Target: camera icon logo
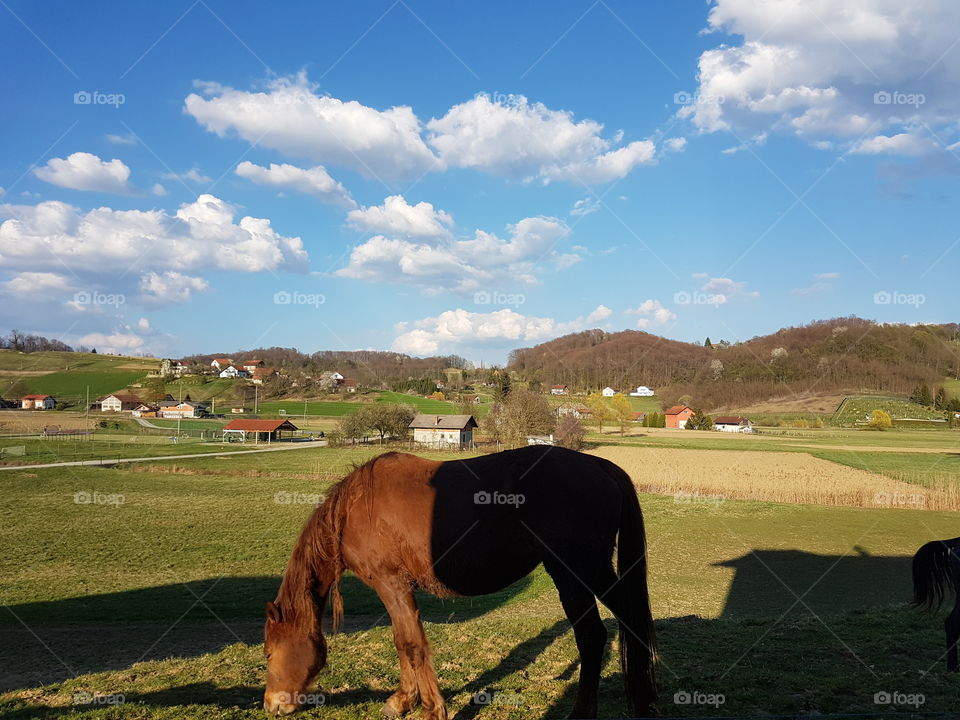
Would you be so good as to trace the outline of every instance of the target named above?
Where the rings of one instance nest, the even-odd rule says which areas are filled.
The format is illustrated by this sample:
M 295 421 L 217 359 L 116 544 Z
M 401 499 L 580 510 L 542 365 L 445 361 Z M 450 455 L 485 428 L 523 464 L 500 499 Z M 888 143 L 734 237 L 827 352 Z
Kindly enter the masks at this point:
M 887 705 L 892 703 L 892 697 L 890 693 L 886 691 L 880 691 L 875 693 L 873 699 L 875 704 L 882 705 Z
M 490 705 L 493 699 L 490 693 L 485 691 L 479 691 L 472 696 L 473 704 L 478 705 Z
M 879 91 L 874 94 L 873 98 L 876 105 L 887 105 L 891 104 L 892 100 L 892 94 L 887 91 Z
M 674 304 L 681 305 L 687 305 L 691 303 L 691 293 L 687 291 L 679 291 L 674 294 L 673 298 Z
M 488 505 L 492 503 L 492 497 L 490 493 L 486 491 L 480 491 L 474 494 L 474 503 L 478 505 Z
M 86 91 L 79 91 L 73 94 L 73 100 L 74 104 L 81 105 L 87 105 L 91 104 L 92 100 L 92 96 L 90 92 Z
M 288 305 L 292 303 L 292 296 L 290 292 L 286 291 L 279 291 L 274 294 L 273 299 L 274 304 L 281 305 Z
M 683 690 L 677 691 L 674 695 L 674 703 L 677 705 L 687 705 L 691 704 L 692 700 L 692 696 L 690 692 Z
M 891 304 L 892 296 L 890 292 L 886 291 L 879 291 L 874 294 L 873 299 L 874 303 L 880 305 L 887 305 Z
M 674 93 L 673 100 L 675 104 L 680 105 L 691 105 L 694 101 L 694 96 L 690 93 L 686 91 L 679 91 Z

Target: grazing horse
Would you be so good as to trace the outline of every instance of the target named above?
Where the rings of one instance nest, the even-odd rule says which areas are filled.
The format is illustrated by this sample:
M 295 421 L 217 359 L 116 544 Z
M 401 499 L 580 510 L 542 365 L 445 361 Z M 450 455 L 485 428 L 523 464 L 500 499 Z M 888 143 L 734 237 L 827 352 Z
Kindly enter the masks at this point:
M 656 698 L 654 626 L 648 599 L 646 545 L 641 508 L 629 475 L 607 460 L 556 447 L 532 446 L 464 460 L 434 461 L 403 453 L 386 453 L 357 468 L 338 483 L 306 522 L 292 553 L 276 599 L 266 605 L 265 644 L 267 675 L 264 709 L 281 716 L 298 710 L 315 675 L 326 665 L 327 649 L 320 622 L 329 598 L 335 632 L 344 614 L 338 581 L 347 569 L 376 591 L 389 613 L 400 664 L 400 686 L 381 709 L 387 717 L 397 717 L 421 703 L 424 720 L 446 720 L 447 714 L 412 590 L 419 588 L 439 596 L 476 596 L 498 591 L 525 577 L 541 563 L 555 582 L 564 611 L 572 624 L 582 666 L 572 718 L 595 718 L 601 665 L 607 634 L 596 604 L 598 598 L 619 621 L 620 657 L 627 695 L 636 715 L 651 716 Z M 618 547 L 617 571 L 612 568 L 613 545 Z
M 932 610 L 938 610 L 951 590 L 955 596 L 954 606 L 944 623 L 946 635 L 946 659 L 947 671 L 958 672 L 958 641 L 960 641 L 960 538 L 953 539 L 933 541 L 922 546 L 913 557 L 912 568 L 914 591 L 914 604 Z

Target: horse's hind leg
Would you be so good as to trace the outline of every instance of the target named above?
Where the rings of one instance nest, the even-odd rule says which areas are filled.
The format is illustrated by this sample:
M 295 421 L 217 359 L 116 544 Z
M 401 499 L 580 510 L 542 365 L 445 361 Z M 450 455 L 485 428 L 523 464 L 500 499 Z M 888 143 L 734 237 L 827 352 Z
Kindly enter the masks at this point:
M 945 628 L 947 649 L 946 658 L 947 670 L 951 672 L 958 672 L 958 642 L 960 642 L 960 594 L 958 594 L 955 606 L 944 622 Z
M 597 718 L 598 693 L 601 667 L 607 634 L 598 611 L 594 595 L 575 574 L 558 561 L 547 558 L 543 564 L 556 584 L 565 613 L 572 625 L 581 662 L 579 681 L 575 703 L 569 718 Z
M 396 578 L 376 585 L 376 590 L 391 617 L 394 639 L 400 661 L 401 678 L 400 688 L 388 699 L 381 712 L 389 717 L 397 717 L 413 708 L 419 695 L 422 706 L 423 720 L 447 720 L 446 708 L 440 692 L 432 662 L 429 644 L 422 626 L 412 590 L 409 585 Z

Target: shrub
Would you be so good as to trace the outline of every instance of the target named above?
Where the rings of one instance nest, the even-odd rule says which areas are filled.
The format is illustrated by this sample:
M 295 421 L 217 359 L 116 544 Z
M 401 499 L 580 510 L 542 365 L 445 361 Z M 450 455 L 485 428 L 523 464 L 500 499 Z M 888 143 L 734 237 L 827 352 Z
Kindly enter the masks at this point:
M 883 431 L 892 427 L 893 425 L 892 419 L 889 413 L 881 409 L 875 409 L 871 415 L 868 425 L 871 429 Z

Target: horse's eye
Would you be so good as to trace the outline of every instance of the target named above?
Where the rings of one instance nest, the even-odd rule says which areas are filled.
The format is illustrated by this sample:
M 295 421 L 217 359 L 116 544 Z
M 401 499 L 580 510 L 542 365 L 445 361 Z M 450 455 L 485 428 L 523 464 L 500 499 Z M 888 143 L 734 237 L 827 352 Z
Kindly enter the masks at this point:
M 264 654 L 266 659 L 269 660 L 272 654 L 271 652 L 265 652 Z

